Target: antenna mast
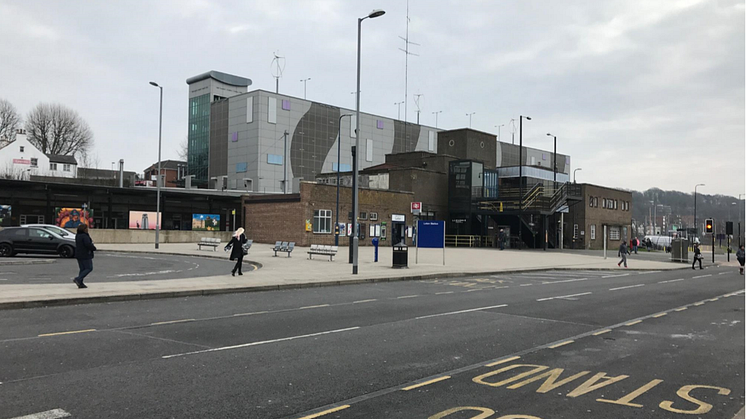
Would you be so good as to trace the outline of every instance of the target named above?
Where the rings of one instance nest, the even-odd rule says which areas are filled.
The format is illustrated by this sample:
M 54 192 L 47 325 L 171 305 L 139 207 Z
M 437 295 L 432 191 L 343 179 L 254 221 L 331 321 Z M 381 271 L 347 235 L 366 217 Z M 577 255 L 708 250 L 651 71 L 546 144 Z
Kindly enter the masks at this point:
M 284 70 L 285 64 L 285 57 L 279 56 L 276 51 L 273 54 L 274 57 L 271 64 L 271 69 L 273 77 L 276 79 L 276 94 L 279 94 L 279 80 L 282 76 Z
M 419 93 L 414 95 L 414 101 L 417 108 L 416 112 L 417 114 L 417 123 L 419 126 L 420 122 L 420 114 L 421 110 L 420 105 L 420 97 L 424 96 L 424 94 L 419 94 Z
M 406 30 L 405 37 L 398 36 L 405 42 L 405 49 L 398 48 L 405 53 L 405 97 L 404 101 L 405 107 L 405 118 L 404 116 L 405 131 L 404 136 L 405 152 L 410 151 L 406 149 L 408 144 L 407 137 L 407 116 L 408 94 L 408 56 L 411 55 L 420 56 L 417 54 L 409 52 L 409 44 L 419 46 L 421 45 L 416 43 L 409 41 L 409 24 L 410 20 L 409 15 L 409 0 L 407 0 Z

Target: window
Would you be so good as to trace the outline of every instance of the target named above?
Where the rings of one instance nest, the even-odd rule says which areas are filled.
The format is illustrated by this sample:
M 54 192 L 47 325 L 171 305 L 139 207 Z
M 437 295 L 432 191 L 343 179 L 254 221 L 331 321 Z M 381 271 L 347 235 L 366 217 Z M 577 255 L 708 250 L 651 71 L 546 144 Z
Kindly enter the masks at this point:
M 589 207 L 593 207 L 594 198 L 593 197 L 589 197 Z
M 283 99 L 282 102 L 282 109 L 288 111 L 290 110 L 290 101 L 286 99 Z
M 315 233 L 331 233 L 332 217 L 332 210 L 314 210 L 313 231 Z
M 378 220 L 378 216 L 377 212 L 371 212 L 370 215 L 370 220 L 372 221 L 376 221 Z
M 436 137 L 436 132 L 434 131 L 429 131 L 428 146 L 428 151 L 435 151 Z
M 384 122 L 381 120 L 377 120 L 377 129 L 384 129 Z
M 603 208 L 607 208 L 607 201 L 604 197 L 602 200 L 602 206 Z
M 616 240 L 616 241 L 620 240 L 620 228 L 617 226 L 611 226 L 613 227 L 609 227 L 609 240 Z
M 20 152 L 23 153 L 24 151 L 24 146 L 20 146 Z
M 238 140 L 238 132 L 233 132 L 231 135 L 231 141 L 233 142 L 237 142 Z
M 56 171 L 57 169 L 57 164 L 55 163 L 50 163 L 50 171 Z
M 236 173 L 243 173 L 247 172 L 247 164 L 246 162 L 236 163 Z
M 45 238 L 52 237 L 50 233 L 46 231 L 45 230 L 32 228 L 33 229 L 29 229 L 29 235 L 30 237 L 39 238 Z
M 252 123 L 253 121 L 253 97 L 248 97 L 247 100 L 246 121 L 246 123 Z
M 591 240 L 595 240 L 596 238 L 596 226 L 597 225 L 594 224 L 590 225 L 590 238 Z
M 598 208 L 598 197 L 594 197 L 594 207 Z
M 366 139 L 366 161 L 371 162 L 373 161 L 373 140 L 369 139 Z
M 279 155 L 269 154 L 267 156 L 267 163 L 269 164 L 278 165 L 282 165 L 283 163 L 283 156 Z
M 360 215 L 359 220 L 367 220 L 368 218 L 368 214 L 365 212 L 360 212 Z
M 578 224 L 574 224 L 573 227 L 573 239 L 576 239 L 578 236 Z
M 30 161 L 31 167 L 38 167 L 38 159 L 36 158 L 31 158 Z
M 614 209 L 617 210 L 618 208 L 618 200 L 614 200 Z
M 63 171 L 68 172 L 72 171 L 71 170 L 71 165 L 69 164 L 63 164 Z
M 271 123 L 276 124 L 277 120 L 277 99 L 273 97 L 269 97 L 268 104 L 268 122 Z
M 351 171 L 351 166 L 348 164 L 343 164 L 339 165 L 339 171 L 342 172 L 347 172 Z M 338 170 L 338 164 L 335 162 L 333 162 L 332 165 L 332 171 L 335 172 Z

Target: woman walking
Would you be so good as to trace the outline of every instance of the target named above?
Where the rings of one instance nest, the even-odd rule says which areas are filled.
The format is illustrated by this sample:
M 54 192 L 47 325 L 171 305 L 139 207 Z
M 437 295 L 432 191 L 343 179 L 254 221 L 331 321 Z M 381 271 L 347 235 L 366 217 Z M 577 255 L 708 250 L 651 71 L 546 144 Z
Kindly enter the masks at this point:
M 88 288 L 84 283 L 84 278 L 93 271 L 93 266 L 92 260 L 94 256 L 94 251 L 97 250 L 93 243 L 91 238 L 88 233 L 88 226 L 84 224 L 80 224 L 77 228 L 75 256 L 78 262 L 79 268 L 79 275 L 72 281 L 80 288 Z
M 237 270 L 239 275 L 243 275 L 242 272 L 242 262 L 244 255 L 243 250 L 243 246 L 247 241 L 243 228 L 237 229 L 232 238 L 226 247 L 226 251 L 229 247 L 231 250 L 230 259 L 231 261 L 236 260 L 236 264 L 232 271 L 232 276 L 235 276 Z
M 694 257 L 692 265 L 692 266 L 693 271 L 695 269 L 695 265 L 698 261 L 699 263 L 699 267 L 701 271 L 703 269 L 702 265 L 702 261 L 703 257 L 698 243 L 694 242 Z
M 744 275 L 744 266 L 745 258 L 744 245 L 740 245 L 738 250 L 736 253 L 736 257 L 740 265 L 739 272 L 742 275 Z

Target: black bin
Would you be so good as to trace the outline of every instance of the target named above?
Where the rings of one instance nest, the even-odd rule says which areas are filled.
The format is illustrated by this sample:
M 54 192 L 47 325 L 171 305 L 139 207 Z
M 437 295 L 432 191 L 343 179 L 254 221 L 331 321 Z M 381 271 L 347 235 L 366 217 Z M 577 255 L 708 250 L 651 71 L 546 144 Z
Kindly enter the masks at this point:
M 408 268 L 408 246 L 404 245 L 395 245 L 393 247 L 392 268 Z

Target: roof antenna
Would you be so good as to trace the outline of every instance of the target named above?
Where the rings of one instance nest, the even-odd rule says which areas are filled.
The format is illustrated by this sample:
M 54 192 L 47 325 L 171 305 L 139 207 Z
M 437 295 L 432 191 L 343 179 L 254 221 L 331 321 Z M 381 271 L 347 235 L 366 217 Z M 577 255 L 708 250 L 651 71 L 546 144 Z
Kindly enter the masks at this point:
M 408 152 L 407 129 L 407 116 L 408 94 L 408 56 L 413 55 L 418 56 L 418 54 L 413 53 L 409 51 L 409 44 L 419 46 L 421 45 L 416 43 L 409 41 L 409 24 L 410 20 L 409 15 L 409 0 L 407 0 L 406 30 L 405 37 L 398 36 L 405 42 L 405 49 L 398 48 L 405 53 L 405 101 L 404 99 L 405 109 L 404 125 L 405 131 L 405 140 L 404 142 L 405 150 L 403 151 Z
M 273 54 L 274 57 L 271 64 L 271 69 L 273 77 L 276 79 L 276 94 L 279 94 L 279 80 L 282 76 L 284 70 L 285 64 L 285 57 L 279 56 L 276 51 Z

